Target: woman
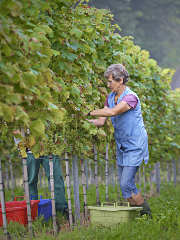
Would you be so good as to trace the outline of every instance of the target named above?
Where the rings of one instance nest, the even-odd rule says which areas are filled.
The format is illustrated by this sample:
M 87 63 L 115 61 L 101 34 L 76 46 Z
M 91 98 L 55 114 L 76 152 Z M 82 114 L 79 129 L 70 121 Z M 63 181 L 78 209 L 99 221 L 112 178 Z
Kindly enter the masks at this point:
M 126 85 L 129 76 L 127 71 L 123 65 L 119 64 L 111 64 L 107 69 L 104 75 L 108 82 L 108 86 L 112 92 L 108 96 L 104 108 L 95 110 L 89 113 L 90 116 L 96 116 L 100 118 L 95 119 L 87 120 L 97 126 L 103 126 L 107 118 L 110 117 L 114 128 L 114 135 L 116 143 L 117 150 L 116 154 L 120 179 L 120 184 L 123 197 L 128 200 L 131 206 L 141 206 L 144 208 L 141 212 L 142 216 L 144 214 L 151 216 L 151 211 L 147 203 L 144 199 L 141 194 L 136 187 L 135 182 L 135 175 L 137 171 L 143 160 L 147 163 L 149 158 L 148 147 L 148 140 L 147 133 L 145 129 L 142 116 L 141 109 L 140 101 L 136 93 L 129 89 Z

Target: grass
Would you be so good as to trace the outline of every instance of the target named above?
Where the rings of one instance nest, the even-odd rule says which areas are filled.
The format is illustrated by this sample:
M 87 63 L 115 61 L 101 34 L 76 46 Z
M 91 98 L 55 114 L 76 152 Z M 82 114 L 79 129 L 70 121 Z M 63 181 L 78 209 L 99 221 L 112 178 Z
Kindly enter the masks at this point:
M 62 216 L 58 215 L 58 220 L 62 227 L 62 228 L 57 237 L 53 236 L 52 225 L 52 221 L 45 223 L 41 218 L 33 222 L 33 228 L 35 235 L 34 239 L 41 240 L 56 240 L 117 240 L 176 240 L 180 240 L 180 186 L 175 187 L 169 184 L 170 185 L 162 185 L 160 195 L 150 198 L 149 201 L 152 211 L 153 215 L 153 219 L 147 219 L 146 217 L 140 218 L 132 222 L 117 225 L 110 228 L 106 227 L 97 227 L 90 225 L 84 226 L 86 225 L 77 226 L 72 230 L 65 228 L 65 225 L 63 225 L 63 220 Z M 8 230 L 11 235 L 12 239 L 28 239 L 27 234 L 27 229 L 20 225 L 15 223 L 10 223 L 8 226 Z M 88 205 L 95 204 L 96 200 L 95 191 L 95 186 L 89 186 L 87 200 L 88 198 Z M 117 195 L 116 190 L 111 185 L 109 193 L 111 200 L 117 200 Z M 100 185 L 100 193 L 101 201 L 105 201 L 105 186 Z M 82 202 L 83 200 L 82 190 L 80 188 L 80 196 L 81 206 L 83 206 Z M 3 235 L 2 228 L 0 230 L 0 240 Z

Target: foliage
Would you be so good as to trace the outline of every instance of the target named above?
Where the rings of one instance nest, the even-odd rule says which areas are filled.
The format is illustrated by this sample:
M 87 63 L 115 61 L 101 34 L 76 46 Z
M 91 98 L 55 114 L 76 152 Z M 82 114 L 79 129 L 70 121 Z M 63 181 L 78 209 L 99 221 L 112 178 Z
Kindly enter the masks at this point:
M 146 0 L 145 1 L 137 0 L 114 0 L 110 1 L 102 0 L 90 0 L 89 5 L 95 6 L 98 8 L 103 8 L 110 9 L 114 15 L 114 22 L 120 25 L 122 35 L 131 35 L 134 37 L 136 44 L 140 45 L 141 47 L 150 51 L 152 57 L 156 59 L 161 66 L 169 66 L 175 68 L 180 65 L 179 57 L 180 53 L 179 51 L 180 47 L 180 35 L 179 31 L 180 25 L 180 2 L 177 0 L 154 0 L 150 1 Z

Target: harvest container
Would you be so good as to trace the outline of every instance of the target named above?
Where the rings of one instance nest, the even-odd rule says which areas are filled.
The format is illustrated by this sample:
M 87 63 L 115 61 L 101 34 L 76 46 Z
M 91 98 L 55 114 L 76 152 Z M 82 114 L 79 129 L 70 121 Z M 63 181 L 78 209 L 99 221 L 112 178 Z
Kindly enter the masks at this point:
M 38 203 L 41 201 L 39 200 L 30 200 L 31 210 L 31 214 L 32 220 L 35 220 L 36 216 L 37 218 L 38 210 Z M 25 200 L 21 201 L 17 201 L 11 202 L 7 202 L 8 205 L 6 206 L 14 206 L 14 203 L 16 207 L 20 207 L 23 206 L 27 208 L 27 205 Z M 15 197 L 15 199 L 16 201 L 17 197 Z
M 134 219 L 140 215 L 139 213 L 142 208 L 143 207 L 130 207 L 129 205 L 127 206 L 121 206 L 116 203 L 112 204 L 114 205 L 107 205 L 103 204 L 100 206 L 88 206 L 88 208 L 90 212 L 90 219 L 92 224 L 106 226 L 110 226 L 115 225 L 121 223 L 128 222 Z
M 9 208 L 6 208 L 6 217 L 8 224 L 11 220 L 13 222 L 17 222 L 21 224 L 26 225 L 27 223 L 27 211 L 26 207 L 13 207 Z M 3 225 L 2 213 L 2 209 L 0 207 L 0 227 L 4 226 Z
M 27 206 L 26 201 L 13 201 L 11 202 L 7 202 L 5 203 L 6 209 L 6 215 L 8 223 L 11 221 L 15 221 L 20 223 L 21 224 L 26 225 L 28 221 L 27 214 Z M 33 221 L 37 216 L 38 208 L 38 206 L 39 200 L 32 200 L 30 201 L 31 207 L 31 215 Z M 0 226 L 4 225 L 3 224 L 2 215 L 1 203 L 0 205 Z
M 48 221 L 50 217 L 51 219 L 52 215 L 52 204 L 51 199 L 40 199 L 40 201 L 38 205 L 38 216 L 43 216 L 45 221 Z
M 51 199 L 43 199 L 41 195 L 40 197 L 40 201 L 38 205 L 38 215 L 39 217 L 43 216 L 45 221 L 48 221 L 52 216 L 52 203 Z M 31 198 L 36 198 L 34 197 L 38 198 L 38 196 L 31 196 Z

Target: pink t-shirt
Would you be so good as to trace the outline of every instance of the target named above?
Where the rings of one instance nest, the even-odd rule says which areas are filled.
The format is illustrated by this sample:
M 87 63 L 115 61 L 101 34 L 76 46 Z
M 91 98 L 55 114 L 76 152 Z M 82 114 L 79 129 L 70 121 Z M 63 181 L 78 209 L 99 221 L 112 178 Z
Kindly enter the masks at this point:
M 122 99 L 122 101 L 126 102 L 131 108 L 135 108 L 137 106 L 138 100 L 136 96 L 132 94 L 129 94 L 125 95 Z M 107 97 L 105 102 L 104 105 L 105 106 L 109 107 L 108 102 L 108 97 Z

